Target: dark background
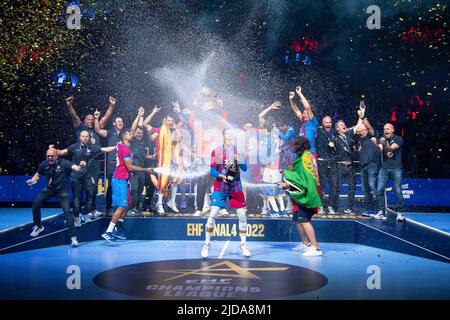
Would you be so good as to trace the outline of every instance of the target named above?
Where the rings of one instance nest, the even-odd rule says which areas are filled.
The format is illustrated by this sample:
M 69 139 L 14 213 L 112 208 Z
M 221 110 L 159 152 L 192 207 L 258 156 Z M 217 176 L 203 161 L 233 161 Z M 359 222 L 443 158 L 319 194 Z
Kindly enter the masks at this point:
M 64 97 L 74 94 L 75 107 L 81 118 L 98 108 L 105 112 L 109 94 L 117 97 L 116 114 L 125 117 L 126 126 L 130 126 L 140 105 L 145 106 L 148 113 L 156 103 L 164 108 L 152 123 L 158 126 L 162 115 L 170 110 L 171 101 L 178 99 L 183 106 L 190 107 L 194 94 L 203 85 L 210 86 L 223 99 L 231 121 L 239 125 L 251 120 L 256 126 L 258 113 L 277 99 L 284 107 L 272 115 L 298 127 L 298 122 L 288 106 L 288 91 L 301 84 L 305 96 L 313 102 L 319 120 L 328 113 L 335 120 L 344 119 L 349 126 L 357 122 L 356 111 L 360 95 L 365 94 L 368 119 L 378 131 L 388 121 L 393 121 L 398 134 L 403 134 L 405 145 L 403 157 L 406 177 L 450 177 L 449 149 L 448 38 L 448 9 L 443 1 L 368 1 L 358 0 L 324 1 L 255 0 L 249 1 L 79 1 L 83 15 L 80 30 L 69 30 L 66 25 L 67 17 L 64 13 L 68 1 L 2 1 L 0 15 L 0 60 L 1 96 L 0 159 L 2 174 L 33 174 L 39 162 L 43 160 L 46 148 L 51 143 L 63 148 L 74 142 L 73 126 L 65 107 Z M 373 3 L 381 8 L 381 30 L 368 30 L 366 8 Z M 61 71 L 79 77 L 75 89 L 68 80 L 58 87 L 55 75 Z

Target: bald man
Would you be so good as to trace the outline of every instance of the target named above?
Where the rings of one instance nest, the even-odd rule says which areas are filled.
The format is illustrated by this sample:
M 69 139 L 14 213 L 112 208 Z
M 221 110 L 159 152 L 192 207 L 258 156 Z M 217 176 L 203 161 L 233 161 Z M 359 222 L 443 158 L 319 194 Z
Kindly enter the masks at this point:
M 380 165 L 380 149 L 372 142 L 376 140 L 373 129 L 368 122 L 368 120 L 366 120 L 365 124 L 358 124 L 356 127 L 356 133 L 359 138 L 356 146 L 359 158 L 361 169 L 361 178 L 364 195 L 364 200 L 365 212 L 364 210 L 361 215 L 370 216 L 374 214 L 378 211 L 378 203 L 376 198 L 377 192 L 377 184 Z
M 332 125 L 332 120 L 330 116 L 325 116 L 322 121 L 322 126 L 318 129 L 316 139 L 316 148 L 317 156 L 318 172 L 321 189 L 321 199 L 324 204 L 324 195 L 327 191 L 327 183 L 328 185 L 328 191 L 329 199 L 331 199 L 331 194 L 335 187 L 337 170 L 335 161 L 336 151 L 335 141 L 336 139 L 336 133 Z M 335 214 L 334 210 L 333 210 L 331 201 L 328 201 L 328 214 Z M 320 207 L 318 214 L 325 214 L 323 207 Z
M 36 237 L 44 230 L 44 226 L 41 223 L 41 209 L 46 201 L 53 197 L 57 197 L 59 200 L 66 218 L 69 234 L 71 238 L 71 246 L 74 247 L 78 246 L 73 216 L 70 210 L 69 187 L 69 177 L 72 171 L 80 172 L 80 171 L 84 170 L 85 163 L 80 163 L 80 165 L 75 165 L 69 161 L 64 159 L 59 159 L 57 150 L 53 148 L 47 149 L 46 158 L 39 166 L 37 171 L 32 178 L 26 181 L 26 182 L 30 187 L 39 181 L 40 177 L 45 176 L 47 179 L 47 184 L 38 195 L 33 202 L 32 206 L 34 226 L 30 235 L 32 237 Z
M 385 193 L 385 189 L 389 179 L 392 180 L 396 196 L 396 206 L 395 210 L 397 212 L 397 221 L 404 221 L 404 217 L 400 212 L 404 210 L 404 202 L 401 188 L 402 178 L 402 154 L 403 138 L 394 134 L 395 130 L 394 126 L 390 123 L 386 123 L 383 128 L 384 134 L 379 141 L 373 141 L 382 153 L 382 164 L 378 176 L 377 194 L 378 206 L 383 209 L 378 210 L 377 214 L 372 216 L 376 219 L 382 220 L 386 220 Z

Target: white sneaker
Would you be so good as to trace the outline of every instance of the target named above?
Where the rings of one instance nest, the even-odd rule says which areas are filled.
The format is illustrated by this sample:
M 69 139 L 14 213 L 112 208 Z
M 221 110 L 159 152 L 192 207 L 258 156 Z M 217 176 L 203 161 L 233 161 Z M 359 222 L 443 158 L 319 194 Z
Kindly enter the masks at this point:
M 179 213 L 179 211 L 177 207 L 176 208 L 176 204 L 171 201 L 168 201 L 167 204 L 168 207 L 172 210 L 177 213 Z
M 209 253 L 209 249 L 210 245 L 205 243 L 203 246 L 201 253 L 201 257 L 205 259 L 208 258 Z
M 35 225 L 32 230 L 31 234 L 29 235 L 32 237 L 36 237 L 44 230 L 44 226 L 37 227 L 39 226 Z
M 405 221 L 405 217 L 400 213 L 398 213 L 396 219 L 396 221 L 401 222 Z
M 204 214 L 208 213 L 209 211 L 210 213 L 211 208 L 209 207 L 207 207 L 203 209 L 202 212 Z
M 77 227 L 81 227 L 81 222 L 80 217 L 75 217 L 74 220 L 74 226 Z
M 160 214 L 165 214 L 165 212 L 162 204 L 158 204 L 156 205 L 157 209 L 157 212 Z
M 88 223 L 92 222 L 92 221 L 91 217 L 87 214 L 85 215 L 82 216 L 82 217 L 84 221 L 84 223 Z
M 260 214 L 262 216 L 267 216 L 268 214 L 268 213 L 267 209 L 263 209 Z
M 356 215 L 356 214 L 352 209 L 348 208 L 344 210 L 344 214 L 345 213 L 349 215 Z
M 320 207 L 318 211 L 318 215 L 325 215 L 326 214 L 323 208 L 324 207 Z
M 336 213 L 330 205 L 328 208 L 328 214 L 331 215 L 335 215 Z
M 250 252 L 248 248 L 247 243 L 241 243 L 240 247 L 243 255 L 248 258 L 249 256 L 250 258 Z
M 194 214 L 191 216 L 197 217 L 199 217 L 203 214 L 202 213 L 200 210 L 196 210 Z
M 71 246 L 74 247 L 78 247 L 79 245 L 79 244 L 76 237 L 71 237 Z
M 221 209 L 219 212 L 220 215 L 225 216 L 229 216 L 230 215 L 226 209 L 224 208 L 225 209 Z
M 302 243 L 299 244 L 299 245 L 291 249 L 293 251 L 299 251 L 304 252 L 310 248 L 311 246 L 311 245 L 309 242 L 308 245 L 306 245 Z
M 104 215 L 103 212 L 102 212 L 95 210 L 92 212 L 90 212 L 94 214 L 92 215 L 96 218 L 100 217 Z
M 321 256 L 323 255 L 322 251 L 318 248 L 313 247 L 311 246 L 310 248 L 303 253 L 301 254 L 304 256 L 310 257 Z
M 377 220 L 386 220 L 386 217 L 381 210 L 376 213 L 378 214 L 373 214 L 372 217 Z

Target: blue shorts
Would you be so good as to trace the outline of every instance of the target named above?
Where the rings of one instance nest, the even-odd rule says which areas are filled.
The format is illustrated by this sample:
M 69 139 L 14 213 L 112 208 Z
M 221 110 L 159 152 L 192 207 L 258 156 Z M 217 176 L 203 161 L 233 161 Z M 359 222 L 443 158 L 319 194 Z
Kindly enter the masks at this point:
M 228 197 L 230 200 L 230 207 L 233 208 L 244 208 L 246 205 L 245 201 L 245 197 L 242 191 L 230 192 L 232 193 L 224 192 L 214 191 L 211 196 L 211 203 L 210 201 L 211 206 L 216 206 L 221 208 L 225 208 L 226 206 L 226 201 Z
M 112 205 L 118 207 L 128 207 L 130 204 L 130 190 L 128 184 L 128 180 L 124 179 L 117 179 L 113 178 L 111 184 L 113 192 L 112 195 Z

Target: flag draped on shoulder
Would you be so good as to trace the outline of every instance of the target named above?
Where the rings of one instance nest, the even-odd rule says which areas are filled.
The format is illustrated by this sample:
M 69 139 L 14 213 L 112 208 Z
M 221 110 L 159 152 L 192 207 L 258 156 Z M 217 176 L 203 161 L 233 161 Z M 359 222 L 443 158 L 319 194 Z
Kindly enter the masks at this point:
M 285 169 L 283 179 L 289 185 L 288 194 L 295 202 L 308 208 L 317 208 L 323 206 L 320 197 L 320 186 L 318 176 L 316 157 L 308 150 L 303 153 L 301 157 L 297 157 L 291 167 L 293 168 Z

